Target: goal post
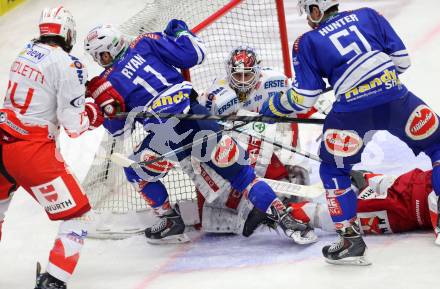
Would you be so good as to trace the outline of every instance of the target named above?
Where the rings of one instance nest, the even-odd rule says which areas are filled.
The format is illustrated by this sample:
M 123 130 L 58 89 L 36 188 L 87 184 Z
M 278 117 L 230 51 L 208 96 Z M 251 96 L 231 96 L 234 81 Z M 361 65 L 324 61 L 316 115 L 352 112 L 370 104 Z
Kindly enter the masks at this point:
M 142 33 L 149 32 L 163 31 L 172 18 L 184 20 L 205 43 L 207 49 L 206 58 L 203 64 L 190 69 L 189 73 L 195 89 L 200 93 L 207 89 L 215 78 L 224 77 L 226 73 L 225 63 L 230 51 L 238 46 L 245 45 L 253 47 L 261 60 L 261 65 L 283 71 L 288 77 L 292 75 L 283 0 L 196 0 L 186 1 L 164 0 L 146 0 L 146 7 L 129 19 L 120 26 L 122 32 L 129 37 L 134 37 Z M 142 197 L 125 178 L 123 169 L 110 162 L 110 153 L 117 152 L 127 155 L 131 154 L 135 146 L 139 144 L 146 135 L 142 127 L 137 126 L 129 138 L 117 139 L 105 134 L 99 149 L 83 183 L 84 188 L 97 215 L 89 235 L 92 237 L 103 238 L 123 237 L 140 232 L 147 227 L 144 219 L 132 216 L 146 214 L 151 219 L 151 211 Z M 170 202 L 176 202 L 180 200 L 196 200 L 195 187 L 187 175 L 175 167 L 163 180 L 170 196 Z M 127 219 L 127 224 L 122 224 L 121 219 Z

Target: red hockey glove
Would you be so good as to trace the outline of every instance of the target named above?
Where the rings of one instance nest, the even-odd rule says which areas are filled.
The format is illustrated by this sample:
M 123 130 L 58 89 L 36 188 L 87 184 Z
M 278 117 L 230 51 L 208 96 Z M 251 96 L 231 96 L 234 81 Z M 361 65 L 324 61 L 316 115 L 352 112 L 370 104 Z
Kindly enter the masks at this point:
M 92 130 L 97 128 L 101 125 L 102 125 L 104 121 L 104 117 L 103 112 L 102 112 L 97 104 L 91 102 L 87 102 L 85 105 L 85 111 L 89 120 L 90 125 L 89 126 L 89 130 Z
M 90 97 L 94 99 L 96 103 L 107 116 L 112 117 L 116 115 L 116 113 L 125 111 L 125 103 L 123 98 L 114 88 L 111 83 L 104 78 L 99 76 L 96 76 L 89 81 L 87 85 L 86 93 L 86 97 Z

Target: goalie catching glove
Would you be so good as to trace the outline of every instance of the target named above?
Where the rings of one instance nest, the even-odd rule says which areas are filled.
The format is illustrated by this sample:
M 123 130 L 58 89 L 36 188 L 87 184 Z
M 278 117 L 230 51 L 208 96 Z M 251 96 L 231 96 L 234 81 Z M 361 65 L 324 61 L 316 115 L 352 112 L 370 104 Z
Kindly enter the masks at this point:
M 114 117 L 117 113 L 121 112 L 125 112 L 125 104 L 124 100 L 120 94 L 115 90 L 111 83 L 104 78 L 99 76 L 96 76 L 89 81 L 87 85 L 86 93 L 86 97 L 90 97 L 94 99 L 95 102 L 108 117 Z

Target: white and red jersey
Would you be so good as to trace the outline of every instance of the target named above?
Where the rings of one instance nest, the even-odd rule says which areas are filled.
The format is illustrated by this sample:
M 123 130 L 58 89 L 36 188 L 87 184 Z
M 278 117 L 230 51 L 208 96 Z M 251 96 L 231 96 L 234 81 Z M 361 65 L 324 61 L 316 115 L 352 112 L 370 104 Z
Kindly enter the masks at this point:
M 6 131 L 16 137 L 22 136 L 32 138 L 31 134 L 35 134 L 34 139 L 43 136 L 46 131 L 48 139 L 56 139 L 60 126 L 63 126 L 70 137 L 76 137 L 88 129 L 89 121 L 84 111 L 85 101 L 85 82 L 87 78 L 87 71 L 83 64 L 75 57 L 67 53 L 59 47 L 45 44 L 30 42 L 18 56 L 11 66 L 8 87 L 2 111 L 6 111 L 9 120 L 23 129 L 14 131 L 14 127 L 3 125 Z
M 247 94 L 245 99 L 241 99 L 234 89 L 230 87 L 226 78 L 220 79 L 215 79 L 207 91 L 200 96 L 199 103 L 205 106 L 212 114 L 217 115 L 234 114 L 243 109 L 249 111 L 256 112 L 260 111 L 265 101 L 270 97 L 281 92 L 285 93 L 290 86 L 291 88 L 291 80 L 282 73 L 268 68 L 262 68 L 260 71 L 259 80 L 251 91 Z
M 402 175 L 397 178 L 379 174 L 366 174 L 365 177 L 369 187 L 358 195 L 358 203 L 357 214 L 362 231 L 367 234 L 379 234 L 405 232 L 413 230 L 431 228 L 436 225 L 437 217 L 437 198 L 432 188 L 432 180 L 431 182 L 432 171 L 423 171 L 419 169 L 415 169 Z M 335 231 L 334 226 L 327 208 L 325 204 L 304 202 L 291 204 L 293 208 L 293 216 L 298 219 L 306 222 L 311 221 L 313 226 L 329 231 Z
M 243 115 L 258 114 L 264 103 L 270 97 L 279 93 L 285 93 L 291 85 L 291 80 L 282 73 L 268 68 L 262 68 L 260 71 L 259 80 L 245 98 L 241 98 L 234 89 L 230 87 L 226 78 L 220 79 L 215 79 L 209 89 L 199 97 L 198 101 L 209 110 L 212 114 L 219 115 L 236 114 Z M 248 151 L 251 163 L 254 167 L 257 175 L 268 178 L 279 179 L 286 177 L 288 173 L 284 167 L 285 164 L 297 164 L 292 158 L 292 154 L 277 149 L 272 145 L 266 142 L 262 142 L 259 138 L 252 137 L 241 134 L 237 135 L 234 134 L 234 138 Z M 295 147 L 299 146 L 298 139 L 298 125 L 286 123 L 280 124 L 271 124 L 256 122 L 245 127 L 252 133 L 258 134 L 282 144 Z

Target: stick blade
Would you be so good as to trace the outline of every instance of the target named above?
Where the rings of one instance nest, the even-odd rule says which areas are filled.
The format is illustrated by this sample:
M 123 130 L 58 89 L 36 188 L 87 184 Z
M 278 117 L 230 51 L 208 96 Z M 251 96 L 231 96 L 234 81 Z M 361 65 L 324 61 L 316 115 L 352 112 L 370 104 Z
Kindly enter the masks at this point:
M 128 158 L 124 155 L 120 153 L 114 153 L 110 156 L 110 160 L 114 163 L 120 166 L 125 167 L 130 167 L 134 164 L 136 163 L 136 162 Z

